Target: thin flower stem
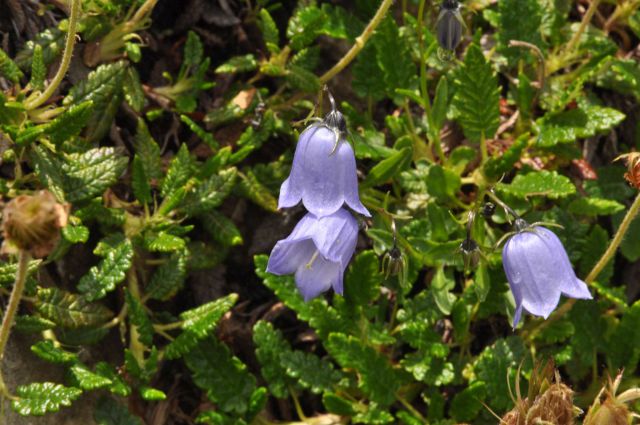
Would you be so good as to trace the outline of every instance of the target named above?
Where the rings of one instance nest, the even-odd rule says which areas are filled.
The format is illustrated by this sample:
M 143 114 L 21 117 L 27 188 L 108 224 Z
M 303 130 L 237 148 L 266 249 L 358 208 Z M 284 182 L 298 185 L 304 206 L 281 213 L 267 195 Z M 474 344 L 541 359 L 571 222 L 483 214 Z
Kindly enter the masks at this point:
M 20 249 L 18 264 L 15 281 L 0 329 L 0 395 L 5 396 L 10 398 L 10 395 L 4 383 L 1 371 L 2 361 L 13 323 L 25 286 L 30 256 L 26 251 Z
M 58 87 L 66 74 L 70 64 L 73 52 L 76 36 L 77 25 L 81 9 L 81 0 L 72 0 L 71 5 L 67 35 L 63 56 L 59 69 L 48 87 L 36 98 L 25 103 L 25 108 L 28 110 L 36 109 L 49 99 Z
M 640 193 L 639 193 L 625 216 L 608 247 L 596 264 L 584 280 L 587 285 L 591 285 L 615 254 L 631 224 L 640 211 Z M 541 322 L 528 333 L 527 337 L 531 340 L 544 329 L 561 318 L 572 309 L 576 302 L 576 299 L 569 299 L 562 305 L 547 319 Z
M 320 77 L 320 81 L 323 85 L 326 83 L 343 70 L 350 64 L 364 47 L 371 36 L 377 27 L 382 21 L 391 5 L 393 4 L 393 0 L 383 0 L 376 13 L 372 19 L 359 37 L 356 38 L 355 43 L 342 59 L 328 71 Z
M 577 46 L 579 42 L 581 37 L 596 11 L 599 4 L 601 0 L 592 0 L 582 20 L 578 29 L 571 39 L 567 45 L 565 52 L 571 54 Z
M 427 422 L 423 415 L 412 406 L 405 398 L 401 396 L 397 396 L 397 400 L 411 413 L 416 417 L 423 423 L 427 423 Z

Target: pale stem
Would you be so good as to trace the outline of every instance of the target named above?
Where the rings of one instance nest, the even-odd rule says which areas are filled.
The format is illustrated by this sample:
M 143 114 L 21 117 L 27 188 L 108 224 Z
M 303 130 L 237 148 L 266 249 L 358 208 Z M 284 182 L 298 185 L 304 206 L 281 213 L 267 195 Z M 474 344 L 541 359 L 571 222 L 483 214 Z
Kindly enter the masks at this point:
M 601 0 L 592 0 L 582 20 L 578 29 L 569 42 L 566 47 L 566 51 L 569 55 L 576 48 L 579 41 L 587 26 L 590 22 Z
M 359 37 L 356 38 L 355 43 L 342 59 L 328 71 L 320 77 L 320 82 L 323 84 L 330 80 L 348 66 L 355 58 L 364 47 L 371 36 L 377 27 L 382 21 L 388 10 L 393 3 L 393 0 L 383 0 L 376 13 L 372 19 Z
M 24 104 L 27 110 L 32 110 L 39 107 L 51 97 L 62 81 L 69 67 L 71 61 L 76 35 L 76 29 L 81 8 L 81 0 L 72 0 L 69 21 L 65 46 L 61 64 L 55 76 L 47 88 L 38 97 Z

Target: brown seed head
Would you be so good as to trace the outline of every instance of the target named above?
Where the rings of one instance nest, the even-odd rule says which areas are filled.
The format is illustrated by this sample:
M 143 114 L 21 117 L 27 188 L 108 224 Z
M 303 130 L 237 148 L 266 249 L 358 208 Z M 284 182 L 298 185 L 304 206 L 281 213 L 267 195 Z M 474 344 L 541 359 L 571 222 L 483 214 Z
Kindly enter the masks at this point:
M 625 179 L 629 182 L 629 184 L 637 189 L 640 189 L 640 152 L 632 152 L 627 154 L 621 155 L 615 159 L 624 159 L 627 165 L 627 171 L 624 175 Z
M 33 257 L 40 258 L 47 256 L 54 248 L 60 237 L 60 229 L 66 226 L 69 213 L 69 206 L 58 203 L 55 197 L 48 191 L 44 190 L 32 195 L 20 195 L 7 204 L 3 212 L 3 235 L 5 240 L 2 247 L 3 252 L 10 252 L 16 248 L 28 251 Z

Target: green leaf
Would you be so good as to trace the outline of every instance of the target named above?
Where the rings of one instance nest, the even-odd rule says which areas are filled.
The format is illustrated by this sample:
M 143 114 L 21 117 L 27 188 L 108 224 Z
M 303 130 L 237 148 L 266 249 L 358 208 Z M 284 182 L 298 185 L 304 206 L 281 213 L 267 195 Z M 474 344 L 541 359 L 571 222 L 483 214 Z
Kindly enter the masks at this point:
M 203 45 L 199 37 L 196 33 L 192 31 L 188 31 L 187 38 L 184 48 L 182 67 L 183 69 L 194 68 L 198 66 L 201 62 L 203 58 Z
M 261 365 L 261 375 L 265 379 L 269 386 L 269 390 L 275 397 L 283 399 L 289 396 L 288 386 L 294 384 L 292 380 L 287 378 L 286 370 L 280 361 L 280 354 L 291 351 L 291 347 L 283 337 L 281 332 L 273 327 L 270 323 L 260 319 L 253 327 L 253 340 L 256 347 L 255 352 L 257 358 Z
M 101 397 L 96 404 L 93 417 L 97 425 L 143 425 L 142 421 L 137 417 L 131 414 L 126 406 L 109 397 Z
M 34 39 L 27 42 L 15 57 L 15 61 L 22 70 L 27 70 L 32 67 L 32 63 L 35 53 L 35 45 L 41 46 L 44 65 L 51 65 L 61 53 L 64 47 L 65 37 L 65 33 L 56 27 L 47 29 L 36 35 Z
M 554 199 L 564 198 L 575 193 L 576 188 L 568 177 L 561 175 L 554 171 L 541 170 L 537 172 L 531 172 L 527 174 L 518 174 L 514 179 L 511 184 L 505 184 L 501 183 L 497 186 L 500 191 L 507 193 L 521 199 L 526 199 L 532 196 L 545 196 Z
M 371 42 L 375 47 L 376 51 L 376 60 L 383 74 L 383 80 L 387 95 L 392 99 L 396 97 L 396 89 L 401 88 L 410 88 L 416 78 L 416 68 L 411 56 L 407 41 L 400 32 L 395 20 L 388 16 L 378 27 L 374 36 L 372 37 Z M 401 102 L 400 97 L 396 103 Z
M 517 61 L 531 55 L 529 50 L 521 47 L 509 47 L 509 41 L 514 40 L 527 42 L 542 48 L 542 42 L 540 29 L 542 22 L 542 9 L 540 3 L 536 0 L 503 0 L 498 3 L 499 23 L 497 27 L 498 31 L 498 35 L 499 51 L 507 57 L 511 66 L 517 65 Z
M 37 300 L 35 305 L 40 314 L 45 318 L 53 321 L 59 325 L 69 328 L 75 328 L 100 325 L 110 319 L 114 315 L 111 311 L 102 305 L 89 302 L 85 297 L 67 292 L 56 288 L 39 288 L 36 297 Z
M 12 408 L 21 415 L 26 416 L 30 415 L 41 416 L 49 412 L 58 412 L 63 405 L 67 407 L 82 394 L 82 390 L 72 387 L 66 387 L 62 385 L 48 382 L 32 384 L 19 386 L 16 391 L 18 398 L 17 400 L 12 401 Z
M 448 81 L 446 76 L 441 76 L 437 85 L 432 107 L 431 112 L 431 116 L 432 122 L 435 128 L 434 131 L 439 131 L 444 123 L 449 105 L 449 96 Z
M 176 156 L 172 159 L 161 188 L 161 193 L 163 197 L 166 197 L 185 185 L 192 175 L 194 165 L 189 153 L 188 148 L 186 144 L 182 144 Z
M 327 350 L 343 368 L 356 370 L 358 374 L 359 387 L 371 400 L 384 406 L 389 405 L 395 401 L 395 395 L 400 386 L 400 381 L 397 373 L 389 362 L 387 358 L 370 347 L 366 346 L 357 338 L 337 333 L 332 333 L 326 345 Z
M 636 237 L 625 237 L 622 242 L 620 246 L 620 250 L 624 257 L 631 262 L 634 262 L 640 259 L 640 238 Z M 640 235 L 640 217 L 636 217 L 631 223 L 627 231 L 627 235 Z M 617 218 L 621 221 L 622 218 L 621 215 Z M 615 221 L 619 223 L 618 219 Z
M 279 35 L 279 31 L 275 22 L 271 16 L 266 8 L 261 8 L 259 15 L 258 25 L 262 33 L 263 39 L 266 45 L 272 53 L 277 53 L 278 49 L 273 49 L 278 47 L 280 42 Z
M 66 225 L 62 230 L 62 234 L 65 240 L 72 243 L 84 243 L 88 241 L 89 235 L 89 229 L 86 227 L 81 225 L 77 226 L 73 225 Z
M 568 211 L 577 215 L 595 216 L 602 215 L 611 215 L 621 211 L 625 210 L 625 206 L 617 201 L 608 199 L 588 197 L 582 197 L 584 198 L 579 198 L 571 202 L 568 207 Z
M 353 307 L 358 306 L 364 307 L 371 302 L 376 300 L 380 294 L 380 287 L 383 277 L 379 270 L 379 261 L 374 251 L 369 250 L 359 253 L 352 262 L 346 276 L 345 293 L 345 300 L 348 305 Z
M 357 413 L 352 403 L 344 398 L 343 398 L 331 392 L 327 392 L 323 394 L 322 400 L 325 407 L 329 412 L 337 414 L 341 416 L 353 416 Z
M 96 148 L 80 154 L 76 153 L 68 154 L 61 157 L 57 157 L 40 147 L 34 147 L 34 160 L 38 174 L 41 179 L 55 195 L 70 202 L 82 201 L 101 195 L 109 187 L 116 182 L 125 169 L 128 161 L 126 157 L 119 157 L 116 153 L 114 148 Z
M 323 360 L 313 354 L 300 351 L 285 351 L 280 354 L 280 362 L 285 369 L 287 375 L 304 388 L 310 389 L 312 393 L 319 394 L 328 391 L 334 390 L 341 377 L 340 373 L 336 371 L 331 363 Z
M 193 132 L 202 140 L 212 149 L 215 150 L 219 149 L 219 143 L 214 139 L 213 135 L 209 132 L 200 127 L 196 122 L 186 115 L 182 114 L 180 116 L 181 121 L 187 125 L 192 132 Z
M 412 150 L 409 146 L 396 152 L 392 155 L 376 164 L 369 172 L 365 180 L 362 184 L 363 189 L 364 188 L 372 187 L 388 181 L 406 169 L 411 165 L 412 157 Z
M 258 66 L 258 63 L 253 54 L 249 54 L 242 56 L 237 56 L 233 57 L 229 60 L 216 68 L 215 72 L 218 74 L 225 73 L 235 73 L 248 72 L 256 70 Z
M 232 167 L 221 170 L 218 174 L 213 175 L 196 186 L 196 188 L 188 193 L 183 202 L 180 208 L 188 215 L 192 216 L 208 212 L 219 206 L 229 194 L 235 185 L 238 174 L 236 167 Z
M 126 102 L 135 112 L 141 112 L 145 106 L 146 96 L 143 89 L 138 72 L 134 67 L 127 67 L 127 69 L 123 81 L 123 91 Z M 130 43 L 127 45 L 134 45 L 136 44 Z
M 213 338 L 208 338 L 203 340 L 185 356 L 185 363 L 192 373 L 194 383 L 206 392 L 208 398 L 224 412 L 242 414 L 246 412 L 249 407 L 249 400 L 255 388 L 255 379 L 240 360 L 231 354 L 227 347 Z
M 499 108 L 500 95 L 496 75 L 490 63 L 486 61 L 481 49 L 473 43 L 468 49 L 463 64 L 455 74 L 454 84 L 456 89 L 453 104 L 458 112 L 457 119 L 462 126 L 466 137 L 475 142 L 479 142 L 483 137 L 487 139 L 493 138 L 498 128 L 500 115 Z
M 131 241 L 127 238 L 122 238 L 118 244 L 108 249 L 107 252 L 101 255 L 105 258 L 96 266 L 92 267 L 86 275 L 81 278 L 77 286 L 78 290 L 83 293 L 89 301 L 94 301 L 102 298 L 109 292 L 113 291 L 117 284 L 121 283 L 126 278 L 126 273 L 130 268 L 133 255 L 133 247 Z
M 386 87 L 383 76 L 382 70 L 377 61 L 377 54 L 376 47 L 371 43 L 367 43 L 363 49 L 356 58 L 352 71 L 353 77 L 353 81 L 352 85 L 354 90 L 357 95 L 363 98 L 370 98 L 374 101 L 382 99 L 385 95 L 386 91 Z
M 41 45 L 35 45 L 32 62 L 31 69 L 31 75 L 30 84 L 34 90 L 44 90 L 44 83 L 46 76 L 47 69 L 44 63 L 43 50 Z
M 616 109 L 594 105 L 583 105 L 577 108 L 553 114 L 548 114 L 537 120 L 539 131 L 537 144 L 541 147 L 550 147 L 560 143 L 568 143 L 576 141 L 579 138 L 587 138 L 603 132 L 609 131 L 625 119 L 625 115 Z
M 173 255 L 155 271 L 148 284 L 145 289 L 147 295 L 152 299 L 165 301 L 171 298 L 183 287 L 186 276 L 186 258 L 182 253 L 177 253 Z
M 241 194 L 269 212 L 277 212 L 277 201 L 268 189 L 261 183 L 253 172 L 249 169 L 243 173 L 239 173 L 240 181 L 238 184 L 238 190 Z
M 135 329 L 137 333 L 137 340 L 144 346 L 149 347 L 152 345 L 153 333 L 154 332 L 151 320 L 150 320 L 145 311 L 142 303 L 132 295 L 130 291 L 126 289 L 125 294 L 125 298 L 128 309 L 128 316 L 131 324 Z M 134 336 L 132 331 L 132 333 L 132 339 Z
M 140 118 L 137 123 L 136 135 L 135 135 L 133 143 L 136 154 L 139 158 L 146 176 L 150 179 L 160 179 L 163 175 L 160 147 L 152 137 L 144 120 Z
M 294 65 L 290 65 L 287 70 L 286 78 L 288 83 L 294 88 L 309 93 L 314 93 L 320 90 L 321 83 L 318 77 L 312 72 L 300 66 Z
M 18 267 L 18 263 L 8 263 L 0 262 L 0 286 L 5 286 L 14 283 Z M 31 260 L 28 265 L 28 274 L 31 274 L 37 270 L 42 262 L 42 260 Z
M 153 252 L 163 252 L 168 253 L 182 251 L 186 248 L 186 243 L 184 239 L 178 236 L 162 231 L 157 234 L 149 235 L 145 238 L 145 246 L 148 251 Z
M 431 290 L 436 304 L 442 313 L 446 315 L 450 314 L 454 303 L 456 300 L 456 296 L 450 292 L 455 286 L 455 282 L 451 275 L 444 272 L 444 267 L 438 267 L 437 271 L 431 283 Z
M 131 185 L 136 199 L 142 204 L 148 204 L 152 201 L 150 184 L 149 179 L 145 172 L 141 158 L 136 154 L 134 157 L 132 167 L 132 178 Z
M 77 355 L 73 353 L 64 350 L 55 345 L 53 341 L 49 340 L 42 340 L 31 346 L 31 351 L 43 360 L 53 363 L 65 364 L 70 363 L 75 363 L 79 360 Z
M 580 262 L 580 275 L 587 276 L 592 268 L 598 261 L 604 253 L 609 243 L 609 235 L 607 231 L 600 226 L 596 224 L 589 234 L 583 245 L 584 246 Z M 614 272 L 614 261 L 609 261 L 608 263 L 593 280 L 594 280 L 604 285 L 608 284 Z
M 461 180 L 459 176 L 450 170 L 439 165 L 439 164 L 430 166 L 426 182 L 427 184 L 427 192 L 443 203 L 454 198 L 459 190 L 461 185 Z
M 53 329 L 56 325 L 54 322 L 38 316 L 30 316 L 23 315 L 17 317 L 14 325 L 14 329 L 19 332 L 26 333 L 39 333 L 46 330 Z
M 68 95 L 63 102 L 66 105 L 83 103 L 87 101 L 92 101 L 94 106 L 93 113 L 87 127 L 86 134 L 88 139 L 94 141 L 99 140 L 108 131 L 112 124 L 116 112 L 119 107 L 123 97 L 123 92 L 122 88 L 124 79 L 128 65 L 126 61 L 119 61 L 114 63 L 101 65 L 89 74 L 87 78 L 74 86 L 70 91 Z
M 18 83 L 20 79 L 24 76 L 22 72 L 15 62 L 13 61 L 3 49 L 0 49 L 0 75 L 5 77 L 8 80 L 16 84 Z
M 634 370 L 637 366 L 640 359 L 640 328 L 637 326 L 640 320 L 640 301 L 636 301 L 624 314 L 608 340 L 606 353 L 613 369 L 619 369 Z
M 486 383 L 486 392 L 491 402 L 489 403 L 493 410 L 504 411 L 512 407 L 513 404 L 510 396 L 509 385 L 514 389 L 514 379 L 521 379 L 516 375 L 516 371 L 521 371 L 521 363 L 525 359 L 530 360 L 527 354 L 525 346 L 521 338 L 514 336 L 499 340 L 491 346 L 487 346 L 477 359 L 474 366 L 478 380 Z M 531 366 L 523 363 L 522 368 L 525 370 Z
M 203 227 L 213 239 L 225 246 L 234 246 L 243 244 L 243 238 L 239 230 L 236 226 L 233 221 L 221 213 L 215 210 L 211 210 L 206 214 L 200 216 Z
M 317 6 L 311 6 L 301 7 L 297 8 L 292 17 L 290 18 L 287 29 L 287 37 L 290 41 L 290 45 L 293 50 L 300 50 L 310 44 L 317 37 L 325 22 L 328 17 Z
M 112 384 L 112 380 L 93 372 L 85 365 L 78 363 L 70 367 L 69 372 L 74 385 L 84 390 L 93 390 L 106 387 Z
M 148 386 L 144 386 L 140 388 L 140 394 L 143 400 L 150 401 L 160 401 L 166 399 L 166 394 L 162 391 Z
M 503 152 L 501 156 L 495 157 L 495 156 L 488 159 L 484 166 L 484 171 L 487 176 L 493 179 L 498 179 L 504 174 L 513 169 L 513 167 L 520 158 L 523 151 L 528 145 L 530 136 L 529 133 L 525 133 L 516 139 L 511 146 L 509 146 L 505 152 Z
M 450 410 L 453 418 L 458 422 L 469 422 L 473 421 L 483 408 L 482 401 L 485 399 L 487 390 L 484 382 L 480 381 L 476 381 L 460 392 L 455 395 L 452 401 Z
M 187 311 L 181 313 L 180 317 L 183 321 L 182 327 L 184 331 L 165 348 L 165 354 L 167 358 L 174 359 L 184 355 L 198 345 L 200 340 L 206 338 L 215 327 L 224 314 L 232 308 L 238 298 L 238 294 L 231 294 L 217 300 Z
M 93 113 L 93 101 L 84 102 L 72 105 L 62 114 L 55 118 L 49 125 L 47 129 L 47 133 L 54 144 L 59 144 L 79 135 L 81 130 L 86 126 Z

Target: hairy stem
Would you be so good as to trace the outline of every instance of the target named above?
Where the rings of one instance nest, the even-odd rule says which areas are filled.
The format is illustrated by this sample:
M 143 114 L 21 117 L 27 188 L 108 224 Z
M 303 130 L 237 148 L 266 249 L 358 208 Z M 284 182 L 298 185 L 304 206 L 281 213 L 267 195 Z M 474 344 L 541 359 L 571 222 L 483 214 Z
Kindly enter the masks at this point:
M 61 83 L 69 67 L 74 47 L 76 35 L 77 25 L 81 9 L 81 0 L 72 0 L 71 5 L 68 29 L 65 46 L 61 63 L 59 69 L 48 87 L 36 98 L 25 103 L 25 108 L 28 110 L 36 109 L 49 99 Z
M 30 256 L 25 250 L 20 250 L 19 257 L 15 281 L 3 319 L 0 329 L 0 395 L 9 396 L 8 391 L 5 386 L 1 371 L 1 364 L 14 320 L 25 286 Z
M 343 70 L 350 64 L 364 47 L 371 36 L 377 27 L 382 21 L 388 10 L 393 3 L 393 0 L 383 0 L 376 13 L 372 19 L 359 37 L 356 38 L 355 43 L 340 61 L 324 74 L 320 77 L 320 81 L 323 85 L 326 83 Z

